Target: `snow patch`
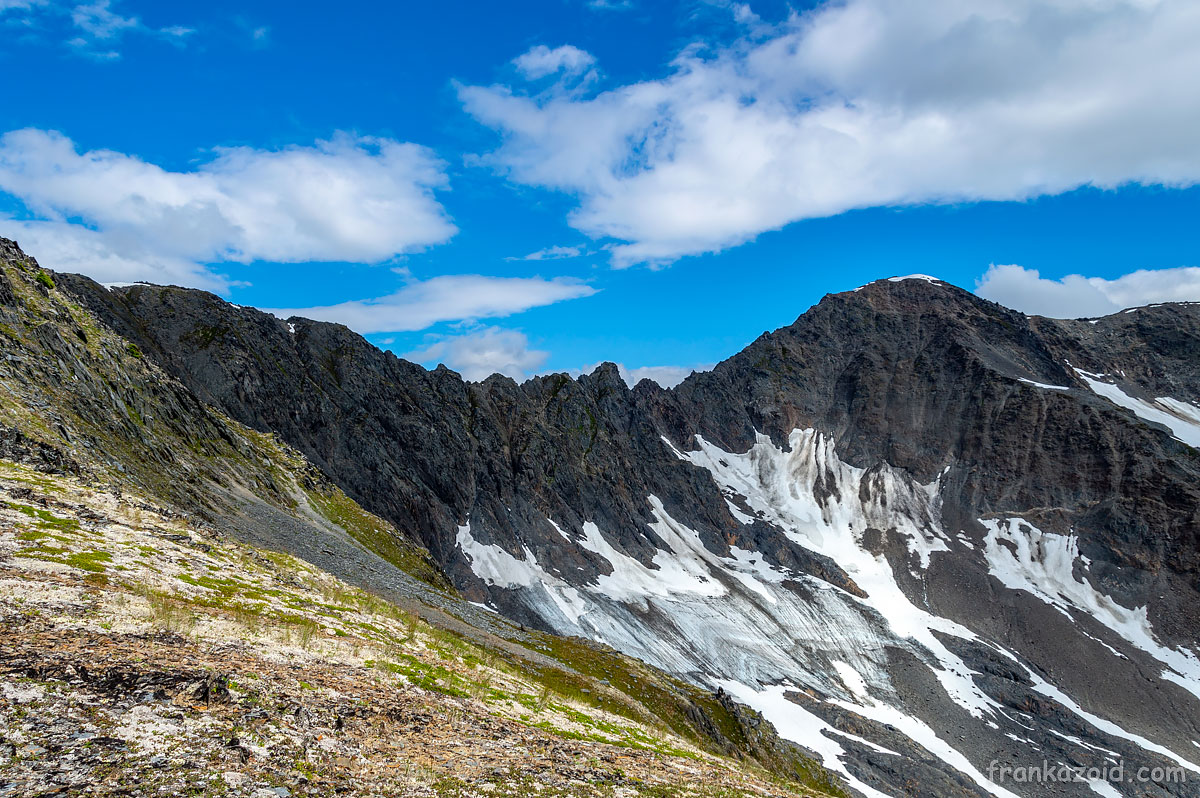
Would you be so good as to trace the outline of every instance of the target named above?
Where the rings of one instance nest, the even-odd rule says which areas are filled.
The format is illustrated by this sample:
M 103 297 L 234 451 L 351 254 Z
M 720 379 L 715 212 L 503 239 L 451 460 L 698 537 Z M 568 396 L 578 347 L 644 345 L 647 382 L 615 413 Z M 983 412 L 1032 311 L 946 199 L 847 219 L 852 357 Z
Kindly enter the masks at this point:
M 697 435 L 698 449 L 685 455 L 688 460 L 710 471 L 719 485 L 742 494 L 753 511 L 785 532 L 797 544 L 834 560 L 869 596 L 861 602 L 884 618 L 896 638 L 912 640 L 934 654 L 938 661 L 935 673 L 950 698 L 978 718 L 996 705 L 973 681 L 970 670 L 932 633 L 936 631 L 972 640 L 976 636 L 965 627 L 917 608 L 902 592 L 886 559 L 866 550 L 861 539 L 867 528 L 894 530 L 908 541 L 910 551 L 927 567 L 932 552 L 949 550 L 934 520 L 939 516 L 936 484 L 920 486 L 886 466 L 869 470 L 855 468 L 838 459 L 831 440 L 811 429 L 792 431 L 787 452 L 774 445 L 768 437 L 759 434 L 756 444 L 745 454 L 728 453 Z
M 828 731 L 837 734 L 837 730 L 816 716 L 786 698 L 786 693 L 796 688 L 785 685 L 766 686 L 756 690 L 746 685 L 731 681 L 718 681 L 719 685 L 736 699 L 756 710 L 775 726 L 781 736 L 804 747 L 816 754 L 824 767 L 839 774 L 853 788 L 869 798 L 890 798 L 886 795 L 866 785 L 853 776 L 842 761 L 845 751 L 836 741 L 822 732 Z
M 1077 715 L 1107 734 L 1125 739 L 1146 750 L 1161 754 L 1193 772 L 1200 773 L 1200 767 L 1176 754 L 1170 750 L 1134 733 L 1129 732 L 1112 722 L 1088 712 L 1081 707 L 1062 691 L 1047 682 L 1031 670 L 1026 669 L 1027 676 L 1033 681 L 1033 690 L 1055 700 Z M 1015 657 L 1005 652 L 1011 658 L 1016 661 Z
M 657 552 L 652 561 L 654 569 L 613 548 L 593 522 L 585 522 L 583 529 L 585 536 L 580 545 L 605 559 L 611 565 L 612 573 L 598 579 L 598 588 L 606 595 L 619 601 L 639 600 L 648 596 L 667 598 L 680 593 L 712 598 L 726 594 L 726 587 L 713 577 L 710 565 L 718 558 L 705 548 L 697 533 L 671 519 L 656 496 L 650 496 L 649 500 L 656 520 L 650 527 L 669 548 Z
M 1161 397 L 1148 401 L 1131 396 L 1113 383 L 1102 381 L 1107 375 L 1087 372 L 1076 369 L 1076 373 L 1089 387 L 1092 391 L 1116 405 L 1129 410 L 1142 419 L 1168 428 L 1177 439 L 1194 448 L 1200 448 L 1200 407 L 1169 397 Z
M 1122 794 L 1108 782 L 1100 779 L 1089 779 L 1087 783 L 1090 789 L 1094 792 L 1106 798 L 1123 798 Z
M 526 547 L 522 547 L 524 558 L 518 559 L 500 546 L 480 543 L 471 535 L 469 522 L 457 528 L 456 542 L 465 555 L 475 574 L 489 584 L 507 588 L 528 587 L 540 583 L 546 574 L 539 566 L 532 552 Z
M 1038 382 L 1024 378 L 1019 378 L 1019 381 L 1042 389 L 1060 391 L 1070 391 L 1070 386 L 1057 386 Z
M 1077 538 L 1044 532 L 1021 518 L 981 521 L 988 532 L 985 542 L 985 555 L 991 574 L 1008 588 L 1032 594 L 1073 620 L 1072 610 L 1085 612 L 1126 640 L 1167 666 L 1161 677 L 1180 685 L 1200 699 L 1200 661 L 1192 651 L 1166 647 L 1157 641 L 1149 622 L 1146 607 L 1126 608 L 1100 592 L 1084 577 L 1076 578 L 1075 562 L 1080 559 Z

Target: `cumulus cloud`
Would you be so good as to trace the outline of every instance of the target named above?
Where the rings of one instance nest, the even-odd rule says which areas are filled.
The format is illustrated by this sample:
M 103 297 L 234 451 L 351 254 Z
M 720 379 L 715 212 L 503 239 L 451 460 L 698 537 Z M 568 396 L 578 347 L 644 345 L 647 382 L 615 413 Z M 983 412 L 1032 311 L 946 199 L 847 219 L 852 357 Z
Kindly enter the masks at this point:
M 530 349 L 527 336 L 520 331 L 489 327 L 472 333 L 444 338 L 426 347 L 403 355 L 407 359 L 430 366 L 443 363 L 461 374 L 466 380 L 481 381 L 496 372 L 520 381 L 541 366 L 549 356 L 548 352 Z
M 561 301 L 592 295 L 596 289 L 577 281 L 565 278 L 544 279 L 539 277 L 525 278 L 493 277 L 478 275 L 443 275 L 426 280 L 411 282 L 393 294 L 375 299 L 350 301 L 328 306 L 267 310 L 282 318 L 298 316 L 343 324 L 362 334 L 421 330 L 439 322 L 501 317 Z
M 976 294 L 1027 314 L 1059 318 L 1083 318 L 1107 315 L 1123 309 L 1161 302 L 1200 301 L 1200 267 L 1187 267 L 1136 271 L 1112 280 L 1073 274 L 1057 280 L 1042 278 L 1037 270 L 1024 268 L 1018 265 L 992 265 L 976 285 Z
M 1181 186 L 1200 180 L 1200 95 L 1193 88 L 1200 75 L 1200 5 L 1188 0 L 1013 0 L 1006 2 L 849 0 L 821 5 L 771 28 L 758 24 L 745 38 L 724 47 L 703 43 L 683 49 L 667 76 L 591 94 L 529 93 L 519 86 L 461 86 L 459 95 L 467 111 L 502 134 L 502 145 L 484 159 L 516 181 L 578 195 L 570 223 L 589 236 L 615 238 L 614 265 L 670 261 L 682 256 L 722 250 L 797 220 L 834 215 L 856 208 L 976 200 L 1015 200 L 1089 185 L 1112 187 L 1129 182 Z
M 580 75 L 588 71 L 595 62 L 594 56 L 574 46 L 566 45 L 551 49 L 545 45 L 537 45 L 513 60 L 513 64 L 526 79 L 535 80 L 560 72 L 569 75 Z
M 86 240 L 98 259 L 93 267 L 83 258 L 64 258 L 52 246 L 41 255 L 49 268 L 76 270 L 95 276 L 106 262 L 141 260 L 145 264 L 137 279 L 159 281 L 202 272 L 201 263 L 263 260 L 281 262 L 324 261 L 379 262 L 447 240 L 457 231 L 433 193 L 448 184 L 441 162 L 421 146 L 389 140 L 340 134 L 312 146 L 265 150 L 242 147 L 217 149 L 212 159 L 189 171 L 170 171 L 131 155 L 105 150 L 79 152 L 71 140 L 56 132 L 27 129 L 0 135 L 0 190 L 17 197 L 39 220 L 33 223 L 0 218 L 0 228 L 43 239 L 49 224 L 60 232 L 71 227 L 74 240 Z M 163 263 L 190 264 L 182 269 L 162 269 Z

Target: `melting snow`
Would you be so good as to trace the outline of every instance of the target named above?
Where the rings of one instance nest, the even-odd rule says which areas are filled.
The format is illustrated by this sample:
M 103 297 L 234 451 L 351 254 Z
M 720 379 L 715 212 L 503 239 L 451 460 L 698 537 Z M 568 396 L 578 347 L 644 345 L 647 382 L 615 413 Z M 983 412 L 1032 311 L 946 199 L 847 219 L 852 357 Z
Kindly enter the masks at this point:
M 868 596 L 862 599 L 821 580 L 773 566 L 759 553 L 732 546 L 725 557 L 708 550 L 697 532 L 671 517 L 657 496 L 646 497 L 654 520 L 647 527 L 662 544 L 648 564 L 621 551 L 592 520 L 584 523 L 580 539 L 573 539 L 550 520 L 563 540 L 608 563 L 592 585 L 573 586 L 545 569 L 525 545 L 516 553 L 475 540 L 468 524 L 458 528 L 458 542 L 476 574 L 487 583 L 510 591 L 558 633 L 590 637 L 661 668 L 725 690 L 763 713 L 784 736 L 815 751 L 827 765 L 868 796 L 882 795 L 851 777 L 841 759 L 847 752 L 830 735 L 850 739 L 785 697 L 791 685 L 804 685 L 836 705 L 894 727 L 994 795 L 1011 795 L 985 778 L 963 755 L 925 723 L 903 711 L 887 672 L 888 648 L 903 648 L 927 663 L 950 699 L 984 722 L 1009 716 L 975 684 L 972 672 L 934 633 L 977 640 L 969 629 L 915 606 L 899 587 L 888 560 L 865 549 L 862 536 L 869 527 L 897 535 L 907 542 L 913 567 L 927 567 L 933 554 L 950 549 L 939 524 L 938 482 L 923 486 L 886 465 L 864 471 L 839 460 L 831 440 L 812 430 L 794 430 L 785 451 L 763 435 L 745 454 L 727 452 L 697 436 L 695 451 L 685 452 L 666 442 L 677 456 L 707 470 L 728 499 L 736 496 L 750 512 L 738 509 L 738 519 L 759 518 L 781 530 L 793 543 L 835 561 Z M 1092 612 L 1140 647 L 1148 646 L 1180 679 L 1193 679 L 1194 656 L 1155 644 L 1143 611 L 1125 610 L 1072 576 L 1078 549 L 1073 540 L 993 520 L 985 546 L 989 565 L 1005 585 L 1028 590 L 1068 615 L 1073 608 Z M 1097 727 L 1155 752 L 1169 751 L 1082 710 L 1058 690 L 1031 674 L 1043 694 L 1051 696 Z M 1017 549 L 1015 555 L 999 543 L 1002 536 Z
M 489 584 L 510 588 L 517 587 L 527 587 L 539 584 L 545 574 L 528 548 L 523 547 L 524 559 L 518 559 L 499 546 L 480 543 L 472 537 L 469 523 L 458 527 L 456 541 L 471 565 L 474 572 Z
M 1053 729 L 1047 729 L 1050 733 L 1058 737 L 1081 747 L 1101 752 L 1115 757 L 1119 757 L 1120 753 L 1087 742 L 1075 736 L 1063 733 Z
M 1086 382 L 1093 392 L 1107 399 L 1112 403 L 1131 411 L 1144 420 L 1159 424 L 1168 428 L 1177 439 L 1195 448 L 1200 448 L 1200 407 L 1169 397 L 1159 397 L 1150 402 L 1128 395 L 1114 384 L 1102 381 L 1106 374 L 1097 374 L 1076 370 L 1077 374 Z
M 667 551 L 659 550 L 652 562 L 658 568 L 652 569 L 610 545 L 594 522 L 587 522 L 582 526 L 586 537 L 579 544 L 607 560 L 612 565 L 612 573 L 599 579 L 599 590 L 615 600 L 639 600 L 648 596 L 667 598 L 680 593 L 712 598 L 726 595 L 726 587 L 712 577 L 712 566 L 718 558 L 706 549 L 696 533 L 670 518 L 657 497 L 650 496 L 649 500 L 656 520 L 650 527 L 668 547 Z
M 1042 383 L 1023 378 L 1019 378 L 1019 381 L 1036 387 L 1048 390 L 1065 391 L 1070 391 L 1070 386 L 1059 386 Z
M 1200 774 L 1200 767 L 1176 754 L 1170 750 L 1136 734 L 1127 731 L 1116 724 L 1086 711 L 1060 690 L 1047 682 L 1031 670 L 1026 669 L 1027 676 L 1035 683 L 1032 689 L 1057 701 L 1075 714 L 1084 719 L 1100 730 L 1113 736 L 1125 739 L 1146 750 L 1160 754 L 1195 772 Z M 1015 661 L 1016 657 L 1004 652 Z
M 838 773 L 854 788 L 869 798 L 891 798 L 865 784 L 851 774 L 842 761 L 845 751 L 837 741 L 822 733 L 827 730 L 840 735 L 837 730 L 816 716 L 786 698 L 785 694 L 794 688 L 784 685 L 768 686 L 756 690 L 738 682 L 728 681 L 717 681 L 734 698 L 758 711 L 775 726 L 780 735 L 816 753 L 826 768 Z
M 1114 787 L 1106 781 L 1095 779 L 1090 779 L 1087 783 L 1092 791 L 1106 798 L 1123 798 L 1122 794 Z
M 889 282 L 898 282 L 908 280 L 919 280 L 931 283 L 941 283 L 942 281 L 937 278 L 928 275 L 920 274 L 912 274 L 905 276 L 900 276 L 887 278 Z
M 1200 698 L 1200 661 L 1192 651 L 1165 647 L 1155 639 L 1145 607 L 1128 609 L 1096 590 L 1086 578 L 1076 579 L 1074 565 L 1079 556 L 1076 537 L 1045 533 L 1020 518 L 982 521 L 988 531 L 985 554 L 990 571 L 1006 588 L 1027 591 L 1071 618 L 1071 608 L 1085 612 L 1132 644 L 1166 665 L 1162 678 L 1175 682 Z

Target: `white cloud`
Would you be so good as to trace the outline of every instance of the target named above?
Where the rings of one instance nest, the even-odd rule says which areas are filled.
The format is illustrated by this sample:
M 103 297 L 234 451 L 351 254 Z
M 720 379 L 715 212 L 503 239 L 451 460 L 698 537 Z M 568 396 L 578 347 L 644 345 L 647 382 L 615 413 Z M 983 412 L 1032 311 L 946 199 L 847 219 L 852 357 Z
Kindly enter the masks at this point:
M 673 366 L 646 366 L 629 369 L 622 364 L 617 364 L 619 372 L 624 380 L 631 388 L 643 379 L 650 379 L 666 389 L 676 386 L 693 373 L 707 371 L 712 368 L 714 364 L 699 365 L 691 367 Z
M 297 316 L 343 324 L 362 334 L 421 330 L 439 322 L 501 317 L 566 300 L 593 295 L 596 290 L 586 284 L 564 278 L 553 279 L 492 277 L 479 275 L 445 275 L 410 283 L 394 294 L 369 300 L 350 301 L 328 306 L 290 309 L 271 309 L 267 311 L 283 318 Z
M 1190 0 L 929 0 L 918 4 L 885 0 L 847 0 L 823 5 L 726 47 L 691 46 L 678 57 L 669 76 L 585 96 L 552 92 L 528 96 L 503 86 L 460 88 L 460 97 L 470 114 L 503 133 L 503 144 L 487 159 L 517 182 L 557 189 L 580 197 L 569 222 L 589 236 L 615 238 L 614 263 L 658 262 L 731 247 L 796 220 L 833 215 L 855 208 L 987 199 L 1014 200 L 1090 185 L 1112 187 L 1131 181 L 1180 187 L 1200 180 L 1200 93 L 1194 90 L 1200 74 L 1200 5 Z
M 713 364 L 705 364 L 688 367 L 682 366 L 646 366 L 630 368 L 621 363 L 616 363 L 618 371 L 624 382 L 631 388 L 643 379 L 650 379 L 662 387 L 667 388 L 675 387 L 693 373 L 707 371 L 713 369 Z M 573 377 L 593 373 L 602 363 L 596 363 L 580 369 L 572 369 L 567 372 Z
M 116 10 L 114 0 L 94 0 L 82 3 L 65 0 L 0 0 L 0 14 L 11 13 L 17 22 L 28 27 L 38 26 L 54 32 L 54 36 L 63 36 L 65 44 L 84 56 L 98 60 L 117 60 L 122 56 L 115 46 L 128 34 L 156 36 L 180 44 L 196 30 L 179 24 L 156 28 L 148 27 L 136 16 L 127 16 Z
M 1059 280 L 1043 279 L 1037 270 L 1024 268 L 1017 265 L 992 265 L 977 283 L 976 293 L 980 296 L 1030 315 L 1038 315 L 1056 318 L 1082 318 L 1106 315 L 1127 308 L 1162 302 L 1185 301 L 1200 301 L 1200 267 L 1186 267 L 1136 271 L 1112 280 L 1071 274 Z
M 0 217 L 0 236 L 16 240 L 25 252 L 35 257 L 41 265 L 62 272 L 83 273 L 102 283 L 147 281 L 182 285 L 221 292 L 230 284 L 224 277 L 213 273 L 194 262 L 145 250 L 135 238 L 98 232 L 76 224 L 54 221 L 24 221 Z
M 195 33 L 196 29 L 180 25 L 172 25 L 159 29 L 158 32 L 164 36 L 170 38 L 182 39 Z
M 119 60 L 121 56 L 120 52 L 116 50 L 112 50 L 96 49 L 93 42 L 83 37 L 77 37 L 67 40 L 66 44 L 77 51 L 82 55 L 88 58 L 99 61 L 112 61 Z
M 427 150 L 414 144 L 340 134 L 307 148 L 297 146 L 271 151 L 244 147 L 217 149 L 213 158 L 190 171 L 171 171 L 129 155 L 101 149 L 80 153 L 69 139 L 58 133 L 27 129 L 0 135 L 0 190 L 18 197 L 41 222 L 23 224 L 29 231 L 53 222 L 59 231 L 76 228 L 72 235 L 97 253 L 97 265 L 48 250 L 41 256 L 52 269 L 77 270 L 95 276 L 107 261 L 144 261 L 138 280 L 180 279 L 179 274 L 201 274 L 201 263 L 262 260 L 282 262 L 325 261 L 379 262 L 447 240 L 457 231 L 432 193 L 448 184 L 440 162 Z M 190 264 L 182 269 L 164 269 L 163 263 Z M 10 230 L 18 223 L 0 220 Z
M 594 10 L 628 10 L 634 7 L 632 0 L 587 0 L 587 6 Z
M 77 5 L 69 13 L 75 26 L 95 39 L 112 39 L 130 30 L 136 30 L 142 26 L 138 17 L 125 17 L 111 10 L 111 0 L 95 0 L 95 2 Z
M 11 11 L 26 11 L 36 7 L 43 7 L 48 4 L 48 0 L 0 0 L 0 13 Z
M 494 327 L 488 327 L 463 335 L 444 337 L 421 349 L 406 353 L 401 357 L 430 367 L 443 363 L 463 375 L 464 379 L 476 381 L 485 379 L 493 373 L 500 373 L 520 381 L 538 372 L 548 358 L 549 352 L 531 349 L 526 335 L 522 332 Z M 617 367 L 621 377 L 630 388 L 643 379 L 651 379 L 664 388 L 674 387 L 694 372 L 712 369 L 712 364 L 692 367 L 666 366 L 649 366 L 630 369 L 618 362 Z M 597 363 L 580 369 L 570 369 L 566 373 L 575 378 L 595 371 L 601 364 Z
M 506 260 L 522 260 L 533 261 L 563 259 L 577 257 L 584 254 L 584 246 L 552 246 L 528 254 L 520 257 L 507 257 Z
M 569 75 L 580 75 L 587 71 L 595 62 L 595 58 L 585 51 L 570 45 L 565 45 L 551 49 L 545 45 L 538 45 L 513 60 L 513 63 L 526 79 L 535 80 L 560 72 Z
M 475 381 L 482 380 L 494 373 L 500 373 L 520 381 L 542 365 L 548 357 L 548 352 L 530 349 L 527 337 L 519 331 L 489 327 L 469 334 L 442 339 L 423 349 L 407 353 L 403 357 L 412 361 L 429 365 L 443 363 L 461 374 L 465 379 Z

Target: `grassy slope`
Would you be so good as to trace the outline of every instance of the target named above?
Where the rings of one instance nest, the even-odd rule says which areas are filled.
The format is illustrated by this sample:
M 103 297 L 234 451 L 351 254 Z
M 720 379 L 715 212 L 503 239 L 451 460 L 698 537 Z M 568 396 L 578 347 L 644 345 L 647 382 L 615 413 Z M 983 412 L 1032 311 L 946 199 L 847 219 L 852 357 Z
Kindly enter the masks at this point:
M 168 654 L 134 645 L 164 631 L 176 637 L 169 644 L 211 667 L 218 686 L 233 696 L 217 708 L 191 706 L 190 726 L 172 733 L 170 758 L 144 786 L 147 794 L 186 769 L 184 761 L 208 761 L 246 776 L 245 784 L 283 785 L 298 793 L 339 784 L 347 767 L 371 768 L 371 783 L 400 795 L 476 795 L 483 784 L 491 795 L 521 795 L 538 781 L 543 795 L 709 796 L 790 795 L 798 789 L 752 765 L 713 755 L 677 713 L 682 705 L 666 678 L 626 658 L 576 642 L 547 637 L 544 645 L 580 670 L 539 667 L 435 626 L 286 555 L 253 549 L 160 508 L 148 499 L 127 493 L 119 497 L 72 478 L 44 474 L 0 460 L 0 597 L 4 629 L 20 629 L 34 655 L 52 661 L 64 647 L 84 649 L 84 665 L 167 668 Z M 289 723 L 273 714 L 282 700 L 296 717 L 321 716 L 322 699 L 337 695 L 360 707 L 395 701 L 401 714 L 419 705 L 452 718 L 436 733 L 421 729 L 397 758 L 406 771 L 389 780 L 360 751 L 412 733 L 382 716 L 338 737 L 361 754 L 296 749 Z M 101 707 L 81 733 L 124 739 L 123 767 L 137 769 L 161 744 L 137 726 L 146 714 L 162 715 L 158 705 L 125 707 L 81 694 L 76 701 Z M 36 789 L 48 759 L 33 739 L 4 765 L 5 776 Z M 254 731 L 254 754 L 241 763 L 222 759 L 224 740 L 249 733 L 236 730 L 257 707 L 268 707 L 268 727 Z M 50 669 L 40 659 L 34 676 L 11 680 L 17 689 L 60 697 L 77 688 L 45 675 Z M 9 690 L 0 701 L 0 716 L 9 738 L 18 718 L 51 712 L 50 704 L 22 703 Z M 484 746 L 478 730 L 520 741 L 519 746 Z M 426 760 L 453 751 L 467 759 L 431 770 Z M 588 778 L 563 778 L 586 755 Z M 569 764 L 540 767 L 551 754 Z M 221 782 L 234 795 L 240 777 Z M 24 661 L 7 650 L 0 662 Z M 88 770 L 88 780 L 107 778 Z

